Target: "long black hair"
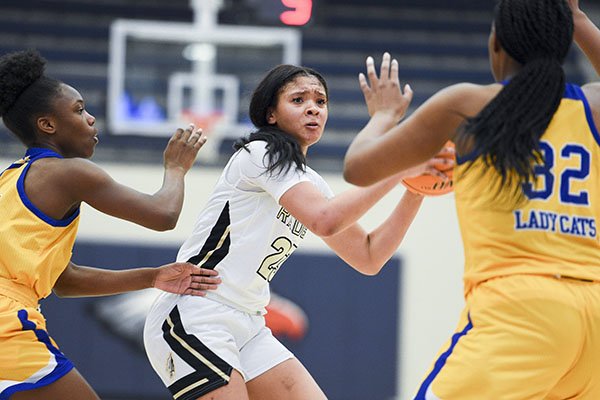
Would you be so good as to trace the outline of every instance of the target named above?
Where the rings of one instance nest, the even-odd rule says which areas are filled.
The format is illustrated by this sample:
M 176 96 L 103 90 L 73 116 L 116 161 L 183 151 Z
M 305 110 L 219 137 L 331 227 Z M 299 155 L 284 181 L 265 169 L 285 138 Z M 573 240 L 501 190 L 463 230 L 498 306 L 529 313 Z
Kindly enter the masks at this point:
M 252 122 L 257 129 L 248 135 L 237 140 L 234 144 L 235 151 L 241 148 L 248 150 L 246 146 L 250 142 L 259 140 L 267 142 L 267 155 L 269 159 L 268 163 L 267 172 L 276 174 L 289 171 L 294 165 L 297 169 L 304 171 L 306 167 L 306 159 L 296 139 L 289 134 L 281 130 L 277 126 L 269 124 L 268 115 L 277 105 L 278 97 L 282 90 L 288 83 L 293 81 L 299 76 L 313 76 L 318 79 L 323 87 L 328 98 L 328 90 L 326 82 L 320 73 L 310 68 L 286 64 L 282 64 L 275 67 L 268 72 L 255 89 L 252 95 L 249 107 L 249 115 Z
M 501 186 L 506 184 L 514 188 L 514 193 L 519 196 L 521 184 L 535 181 L 534 164 L 543 160 L 539 145 L 539 139 L 545 131 L 558 107 L 565 90 L 565 75 L 562 65 L 569 51 L 573 36 L 573 16 L 566 0 L 501 0 L 496 4 L 494 21 L 495 33 L 503 49 L 522 66 L 521 70 L 507 82 L 497 96 L 474 117 L 468 120 L 457 136 L 457 145 L 470 143 L 488 166 L 494 168 L 501 177 Z
M 44 75 L 46 61 L 37 51 L 28 50 L 10 53 L 0 57 L 0 116 L 8 129 L 28 147 L 35 143 L 36 135 L 36 119 L 43 114 L 53 112 L 53 101 L 60 91 L 61 82 Z

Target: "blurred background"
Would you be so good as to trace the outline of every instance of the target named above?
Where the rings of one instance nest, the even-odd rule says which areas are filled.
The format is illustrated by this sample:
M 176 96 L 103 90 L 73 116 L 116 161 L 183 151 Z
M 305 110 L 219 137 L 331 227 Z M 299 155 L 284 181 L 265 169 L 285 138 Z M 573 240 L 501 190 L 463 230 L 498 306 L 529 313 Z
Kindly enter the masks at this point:
M 339 174 L 347 145 L 369 118 L 356 77 L 364 68 L 365 57 L 372 56 L 378 61 L 385 50 L 399 60 L 401 81 L 410 84 L 416 94 L 410 111 L 442 87 L 464 81 L 485 84 L 493 81 L 487 61 L 487 43 L 494 0 L 107 0 L 1 0 L 0 5 L 0 54 L 35 47 L 48 61 L 48 74 L 76 87 L 84 97 L 88 111 L 96 117 L 100 141 L 93 159 L 119 181 L 150 193 L 159 188 L 162 177 L 162 152 L 172 131 L 191 122 L 203 127 L 210 137 L 187 181 L 185 207 L 176 230 L 161 234 L 102 215 L 85 206 L 74 256 L 75 263 L 111 268 L 154 265 L 172 261 L 232 151 L 233 140 L 252 131 L 246 114 L 251 92 L 266 71 L 280 63 L 302 64 L 319 70 L 330 84 L 330 117 L 324 137 L 308 154 L 309 162 L 338 193 L 348 187 Z M 332 400 L 384 400 L 409 398 L 440 347 L 451 334 L 462 305 L 462 251 L 452 195 L 427 199 L 398 254 L 378 277 L 363 277 L 349 269 L 315 237 L 289 261 L 271 284 L 281 300 L 271 315 L 283 314 L 284 325 L 272 325 L 275 332 L 305 364 Z M 153 293 L 140 293 L 112 298 L 65 300 L 51 296 L 42 303 L 51 335 L 101 396 L 108 400 L 166 399 L 170 397 L 149 365 L 140 346 L 141 323 Z M 575 45 L 565 65 L 569 81 L 579 84 L 598 79 Z M 403 188 L 397 188 L 360 221 L 369 229 L 383 220 L 398 200 Z M 0 160 L 6 165 L 24 153 L 22 145 L 0 123 Z M 582 0 L 582 7 L 598 22 L 598 3 Z

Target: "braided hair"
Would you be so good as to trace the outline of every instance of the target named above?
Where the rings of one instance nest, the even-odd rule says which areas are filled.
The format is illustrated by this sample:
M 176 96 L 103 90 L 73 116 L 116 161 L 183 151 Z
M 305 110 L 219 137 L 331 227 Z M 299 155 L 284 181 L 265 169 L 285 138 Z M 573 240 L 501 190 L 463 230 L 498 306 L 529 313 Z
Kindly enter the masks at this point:
M 269 162 L 266 172 L 271 173 L 286 173 L 293 166 L 300 170 L 305 171 L 306 165 L 306 159 L 297 140 L 292 136 L 281 130 L 277 126 L 269 124 L 267 117 L 270 111 L 277 106 L 278 96 L 286 85 L 300 76 L 313 76 L 318 79 L 323 86 L 326 96 L 328 96 L 328 90 L 326 82 L 320 73 L 308 67 L 302 67 L 286 64 L 282 64 L 271 69 L 257 86 L 252 95 L 249 108 L 249 115 L 252 122 L 257 129 L 248 136 L 238 139 L 234 144 L 235 151 L 241 148 L 249 151 L 246 146 L 249 142 L 260 140 L 267 142 L 267 154 Z
M 457 136 L 458 144 L 471 143 L 488 167 L 494 168 L 501 177 L 500 187 L 506 184 L 514 188 L 514 194 L 521 195 L 521 184 L 534 181 L 534 164 L 543 160 L 539 145 L 539 139 L 545 131 L 558 107 L 565 90 L 565 75 L 562 65 L 570 49 L 573 33 L 573 18 L 571 10 L 565 0 L 500 0 L 495 9 L 494 24 L 497 38 L 504 50 L 522 66 L 519 72 L 507 82 L 497 96 L 474 117 L 468 120 Z
M 53 110 L 52 104 L 54 99 L 60 90 L 61 82 L 44 75 L 46 61 L 37 51 L 28 50 L 5 54 L 0 59 L 0 114 L 6 127 L 28 147 L 35 143 L 36 137 L 36 119 L 40 116 Z

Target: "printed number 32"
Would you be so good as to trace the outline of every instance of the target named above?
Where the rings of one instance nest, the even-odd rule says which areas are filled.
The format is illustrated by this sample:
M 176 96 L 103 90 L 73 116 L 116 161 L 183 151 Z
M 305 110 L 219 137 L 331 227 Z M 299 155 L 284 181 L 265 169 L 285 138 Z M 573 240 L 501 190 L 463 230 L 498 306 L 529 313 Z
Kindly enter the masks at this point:
M 578 193 L 572 193 L 570 187 L 572 180 L 584 180 L 589 176 L 590 170 L 590 154 L 583 146 L 575 144 L 566 144 L 562 149 L 559 156 L 564 159 L 570 159 L 576 156 L 579 160 L 579 165 L 575 168 L 567 168 L 560 172 L 559 193 L 561 203 L 580 205 L 584 206 L 589 205 L 589 197 L 587 191 L 582 191 Z M 541 142 L 540 146 L 544 159 L 544 164 L 534 166 L 534 172 L 536 177 L 543 177 L 543 184 L 538 190 L 534 189 L 533 184 L 529 183 L 523 185 L 525 195 L 530 199 L 539 199 L 546 200 L 552 195 L 554 186 L 555 174 L 553 170 L 555 163 L 555 157 L 554 150 L 547 142 Z

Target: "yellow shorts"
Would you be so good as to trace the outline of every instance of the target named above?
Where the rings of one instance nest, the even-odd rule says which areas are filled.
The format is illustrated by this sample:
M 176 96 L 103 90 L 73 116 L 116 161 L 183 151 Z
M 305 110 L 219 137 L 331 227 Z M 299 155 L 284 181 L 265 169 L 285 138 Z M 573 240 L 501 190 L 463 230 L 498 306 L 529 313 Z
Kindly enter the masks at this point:
M 581 399 L 600 400 L 600 283 L 545 276 L 515 275 L 491 280 L 479 285 L 469 295 L 456 332 L 443 347 L 415 396 L 416 400 L 478 400 Z
M 73 364 L 58 350 L 55 342 L 51 339 L 46 331 L 45 320 L 43 316 L 36 308 L 26 306 L 10 298 L 0 295 L 0 400 L 8 400 L 10 396 L 17 392 L 34 389 L 45 386 L 54 382 L 65 375 L 73 368 Z

